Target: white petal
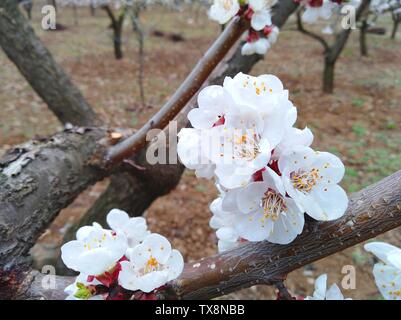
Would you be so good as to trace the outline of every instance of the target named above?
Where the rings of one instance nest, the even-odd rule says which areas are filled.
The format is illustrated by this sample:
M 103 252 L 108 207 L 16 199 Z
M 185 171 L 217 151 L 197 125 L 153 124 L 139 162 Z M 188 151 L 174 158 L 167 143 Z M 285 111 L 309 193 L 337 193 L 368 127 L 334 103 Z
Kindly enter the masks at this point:
M 167 270 L 163 271 L 157 271 L 151 272 L 137 278 L 136 283 L 138 289 L 142 291 L 147 293 L 152 291 L 157 288 L 158 288 L 167 283 L 169 274 Z
M 285 190 L 283 182 L 279 175 L 272 170 L 272 169 L 268 167 L 267 166 L 263 172 L 262 171 L 263 180 L 268 186 L 276 191 L 282 195 L 285 195 Z
M 222 227 L 224 228 L 219 228 L 216 233 L 217 236 L 219 240 L 221 240 L 229 242 L 236 242 L 238 239 L 238 235 L 236 231 L 232 228 L 226 227 Z
M 401 253 L 401 249 L 397 248 L 397 247 L 384 242 L 370 242 L 366 244 L 365 243 L 364 248 L 365 250 L 372 253 L 373 254 L 379 259 L 384 262 L 384 263 L 389 264 L 388 256 L 391 254 L 396 253 Z
M 319 8 L 307 7 L 306 8 L 303 14 L 302 15 L 302 19 L 305 23 L 309 23 L 311 24 L 316 22 L 319 16 L 320 12 Z
M 322 300 L 324 300 L 326 295 L 327 281 L 327 275 L 325 274 L 323 274 L 317 278 L 315 282 L 315 290 L 313 296 Z
M 306 202 L 304 201 L 300 204 L 305 210 L 308 215 L 317 220 L 328 221 L 334 220 L 340 218 L 345 212 L 347 208 L 348 204 L 348 198 L 346 193 L 340 186 L 336 185 L 326 185 L 324 186 L 317 186 L 304 198 L 310 198 L 310 201 Z M 311 206 L 309 205 L 313 200 L 316 205 Z
M 266 240 L 271 231 L 273 227 L 273 223 L 271 219 L 262 219 L 264 213 L 258 212 L 250 214 L 239 214 L 235 216 L 234 221 L 234 226 L 240 237 L 247 240 L 252 241 L 261 241 Z
M 392 266 L 385 265 L 381 263 L 374 264 L 373 272 L 375 279 L 376 284 L 382 295 L 386 300 L 401 300 L 401 274 L 400 270 L 395 268 Z
M 244 55 L 252 55 L 256 53 L 255 48 L 255 47 L 254 43 L 247 42 L 242 46 L 241 50 L 241 54 Z
M 249 213 L 254 211 L 260 208 L 260 204 L 262 200 L 264 194 L 268 189 L 268 185 L 264 182 L 255 182 L 251 183 L 239 192 L 238 193 L 237 201 L 237 205 L 240 211 L 244 213 Z
M 311 164 L 314 168 L 318 168 L 320 174 L 323 178 L 323 183 L 334 184 L 339 183 L 342 179 L 344 175 L 345 169 L 343 164 L 341 160 L 336 156 L 332 154 L 327 152 L 323 152 L 319 151 L 319 152 L 315 153 L 315 158 L 312 164 Z
M 168 277 L 167 281 L 170 281 L 179 277 L 183 270 L 184 266 L 184 260 L 180 252 L 179 251 L 174 249 L 175 250 L 172 250 L 171 254 L 167 262 L 166 266 L 168 270 Z
M 124 288 L 128 290 L 134 291 L 139 289 L 137 284 L 137 280 L 138 276 L 134 269 L 130 264 L 128 261 L 123 261 L 119 264 L 121 265 L 121 270 L 118 277 L 118 283 Z
M 263 29 L 266 25 L 270 25 L 272 24 L 270 12 L 267 10 L 263 9 L 259 11 L 255 11 L 251 19 L 251 26 L 254 30 L 259 31 Z
M 262 55 L 266 54 L 266 53 L 270 47 L 270 45 L 269 41 L 265 38 L 260 38 L 262 39 L 257 40 L 254 45 L 255 45 L 255 52 L 258 54 Z
M 106 219 L 108 224 L 112 229 L 116 231 L 123 228 L 128 223 L 129 219 L 129 215 L 124 211 L 117 209 L 112 209 L 107 215 Z
M 159 263 L 163 264 L 166 263 L 171 254 L 171 245 L 169 241 L 164 237 L 158 234 L 155 234 L 155 233 L 148 236 L 144 239 L 142 244 L 147 251 L 150 252 L 153 257 L 157 259 Z
M 344 297 L 342 293 L 341 292 L 340 288 L 335 284 L 334 284 L 327 290 L 326 295 L 326 300 L 344 300 Z

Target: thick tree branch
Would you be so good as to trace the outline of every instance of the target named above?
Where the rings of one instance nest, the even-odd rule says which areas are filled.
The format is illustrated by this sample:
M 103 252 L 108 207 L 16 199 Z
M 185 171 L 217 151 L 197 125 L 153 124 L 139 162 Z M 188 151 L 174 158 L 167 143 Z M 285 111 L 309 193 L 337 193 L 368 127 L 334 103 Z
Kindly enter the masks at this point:
M 44 141 L 32 141 L 9 150 L 4 157 L 0 159 L 0 268 L 6 265 L 12 267 L 27 256 L 29 250 L 62 208 L 66 207 L 70 203 L 88 186 L 100 180 L 110 173 L 95 166 L 97 155 L 112 144 L 112 140 L 106 129 L 80 129 L 69 130 L 55 135 Z
M 183 273 L 178 279 L 171 282 L 158 294 L 158 299 L 209 299 L 230 293 L 237 290 L 259 284 L 275 285 L 284 279 L 288 273 L 308 264 L 362 242 L 401 225 L 401 170 L 394 174 L 356 193 L 351 195 L 349 206 L 344 216 L 337 220 L 329 222 L 320 222 L 314 221 L 305 226 L 303 233 L 288 245 L 279 245 L 266 242 L 247 243 L 227 252 L 186 264 Z M 7 295 L 12 297 L 23 298 L 37 298 L 38 296 L 46 298 L 63 298 L 63 293 L 59 290 L 74 280 L 70 277 L 57 277 L 57 289 L 53 290 L 40 289 L 43 274 L 39 278 L 36 271 L 29 271 L 18 273 L 11 271 L 0 279 L 0 297 Z M 24 279 L 32 279 L 35 274 L 34 281 L 28 281 Z
M 0 3 L 0 45 L 10 60 L 15 64 L 22 74 L 37 93 L 47 104 L 51 110 L 63 124 L 69 123 L 80 126 L 86 126 L 99 125 L 101 122 L 84 98 L 78 88 L 72 83 L 67 75 L 59 65 L 54 60 L 49 52 L 37 36 L 27 20 L 21 13 L 18 8 L 18 1 L 12 0 L 2 0 Z

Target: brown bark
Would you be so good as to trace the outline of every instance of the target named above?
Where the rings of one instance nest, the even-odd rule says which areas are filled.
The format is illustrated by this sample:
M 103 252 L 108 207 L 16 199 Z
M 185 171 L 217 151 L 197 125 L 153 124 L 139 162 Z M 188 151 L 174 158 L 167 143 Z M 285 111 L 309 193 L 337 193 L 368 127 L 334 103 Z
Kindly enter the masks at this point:
M 113 41 L 115 58 L 118 60 L 123 58 L 122 43 L 122 38 L 123 24 L 125 16 L 125 10 L 122 10 L 118 17 L 116 18 L 112 10 L 109 5 L 104 5 L 100 7 L 106 12 L 109 17 L 111 21 L 111 26 L 113 30 Z
M 324 61 L 323 81 L 323 92 L 325 93 L 332 94 L 334 89 L 334 80 L 335 66 L 335 62 L 334 62 L 327 58 L 325 58 Z
M 394 41 L 398 28 L 400 20 L 401 22 L 401 17 L 396 15 L 394 13 L 392 14 L 393 26 L 391 34 L 391 39 L 393 39 Z
M 16 66 L 32 87 L 47 104 L 50 109 L 63 124 L 70 123 L 74 125 L 85 126 L 96 125 L 100 124 L 100 120 L 84 98 L 77 87 L 72 83 L 67 75 L 54 60 L 50 53 L 37 36 L 27 20 L 20 12 L 17 5 L 17 1 L 11 0 L 4 0 L 0 2 L 0 45 L 8 57 Z
M 32 141 L 16 147 L 8 152 L 0 161 L 0 268 L 7 266 L 12 268 L 20 262 L 24 262 L 29 250 L 41 234 L 56 216 L 58 212 L 69 204 L 88 186 L 100 180 L 109 173 L 95 165 L 97 154 L 110 145 L 107 131 L 103 129 L 73 129 L 55 135 L 44 141 Z
M 360 52 L 361 56 L 368 56 L 368 52 L 366 40 L 368 28 L 368 23 L 366 19 L 363 19 L 361 22 L 360 32 L 359 36 L 360 48 Z
M 356 193 L 351 195 L 349 206 L 344 216 L 337 220 L 329 222 L 320 222 L 309 220 L 304 229 L 303 233 L 288 245 L 279 245 L 266 242 L 247 243 L 227 252 L 186 264 L 182 275 L 168 284 L 158 295 L 158 299 L 209 299 L 230 293 L 237 290 L 259 284 L 275 285 L 284 279 L 288 273 L 308 264 L 362 242 L 401 225 L 401 170 L 392 175 Z M 58 288 L 54 290 L 43 290 L 39 285 L 43 276 L 34 271 L 27 271 L 19 273 L 9 273 L 7 277 L 3 277 L 3 284 L 0 283 L 0 297 L 7 295 L 16 298 L 36 298 L 41 297 L 51 299 L 56 298 L 60 299 L 64 297 L 60 289 L 73 281 L 71 277 L 57 277 Z M 13 279 L 13 285 L 8 284 Z

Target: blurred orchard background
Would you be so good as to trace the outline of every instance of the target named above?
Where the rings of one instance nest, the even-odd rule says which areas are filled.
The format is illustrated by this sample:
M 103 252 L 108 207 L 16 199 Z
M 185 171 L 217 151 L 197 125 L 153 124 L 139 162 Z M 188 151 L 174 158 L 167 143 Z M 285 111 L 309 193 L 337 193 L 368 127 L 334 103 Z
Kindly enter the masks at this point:
M 221 26 L 207 18 L 209 3 L 200 1 L 151 4 L 140 8 L 138 15 L 139 29 L 135 29 L 130 17 L 121 18 L 122 10 L 111 6 L 107 8 L 82 6 L 72 1 L 69 5 L 57 4 L 57 30 L 43 30 L 41 9 L 48 1 L 34 0 L 29 16 L 33 28 L 55 59 L 69 75 L 95 110 L 110 127 L 127 127 L 138 128 L 167 100 L 221 31 Z M 298 108 L 298 123 L 300 128 L 308 124 L 315 135 L 314 147 L 340 155 L 346 166 L 346 175 L 342 185 L 350 194 L 400 169 L 401 153 L 401 30 L 392 40 L 393 19 L 390 13 L 379 16 L 367 38 L 368 56 L 360 56 L 359 29 L 353 32 L 336 65 L 334 94 L 322 94 L 323 50 L 321 44 L 297 30 L 296 15 L 292 16 L 281 31 L 279 38 L 266 57 L 253 68 L 251 74 L 256 75 L 270 73 L 278 76 L 290 91 L 290 98 Z M 163 234 L 171 240 L 174 247 L 182 252 L 186 262 L 214 254 L 216 250 L 215 234 L 208 224 L 211 214 L 208 207 L 218 192 L 211 181 L 196 179 L 193 172 L 185 171 L 179 184 L 173 192 L 156 200 L 147 211 L 146 215 L 151 231 Z M 0 50 L 0 154 L 12 146 L 30 139 L 44 137 L 64 128 L 2 51 Z M 313 264 L 305 266 L 289 275 L 287 286 L 293 293 L 305 295 L 313 292 L 313 279 L 323 273 L 328 273 L 329 283 L 340 282 L 342 265 L 353 264 L 357 271 L 357 290 L 344 290 L 345 297 L 380 299 L 371 271 L 374 259 L 358 245 Z M 71 225 L 80 218 L 108 185 L 109 180 L 105 179 L 87 190 L 60 214 L 33 249 L 36 268 L 47 264 Z M 273 287 L 256 286 L 230 295 L 225 298 L 265 299 L 274 297 Z M 401 231 L 396 229 L 377 238 L 401 246 Z M 114 45 L 116 28 L 121 27 L 120 52 L 117 60 Z M 328 23 L 321 21 L 307 28 L 319 34 Z M 327 40 L 331 41 L 332 35 L 320 35 Z

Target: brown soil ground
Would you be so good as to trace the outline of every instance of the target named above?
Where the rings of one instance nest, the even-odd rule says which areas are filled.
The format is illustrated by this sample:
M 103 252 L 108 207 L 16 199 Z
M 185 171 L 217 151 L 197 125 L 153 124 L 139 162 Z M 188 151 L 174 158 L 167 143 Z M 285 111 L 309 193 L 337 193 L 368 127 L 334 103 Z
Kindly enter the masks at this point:
M 388 28 L 385 36 L 368 35 L 369 57 L 360 58 L 356 31 L 352 36 L 336 66 L 335 92 L 332 96 L 321 94 L 322 49 L 318 43 L 294 31 L 294 21 L 290 21 L 281 33 L 277 43 L 264 60 L 255 67 L 251 74 L 271 73 L 277 75 L 290 91 L 290 96 L 298 108 L 298 127 L 311 127 L 315 135 L 314 148 L 339 154 L 348 168 L 342 185 L 349 192 L 355 191 L 401 169 L 401 34 L 395 41 L 389 40 L 390 20 L 384 16 L 377 24 Z M 71 9 L 62 9 L 59 14 L 59 22 L 67 27 L 66 31 L 46 32 L 39 28 L 39 10 L 35 10 L 33 24 L 37 32 L 56 59 L 69 74 L 91 104 L 111 126 L 123 126 L 139 127 L 174 91 L 218 34 L 219 26 L 207 20 L 205 13 L 187 8 L 181 13 L 158 8 L 144 13 L 142 18 L 147 32 L 145 68 L 146 107 L 141 107 L 136 79 L 138 69 L 135 37 L 129 25 L 125 26 L 123 49 L 126 57 L 118 62 L 113 57 L 111 34 L 106 16 L 99 9 L 95 17 L 90 17 L 88 10 L 79 10 L 79 25 L 74 25 Z M 179 185 L 168 195 L 159 199 L 147 210 L 146 214 L 151 230 L 167 236 L 189 261 L 216 253 L 215 235 L 208 225 L 210 214 L 208 206 L 217 193 L 212 182 L 196 179 L 192 172 L 186 171 Z M 33 137 L 51 134 L 62 127 L 4 54 L 0 51 L 0 151 Z M 330 282 L 340 283 L 343 276 L 340 271 L 344 265 L 355 265 L 357 278 L 356 290 L 344 290 L 345 296 L 362 299 L 376 299 L 380 296 L 374 284 L 371 272 L 373 259 L 359 245 L 291 273 L 287 281 L 288 288 L 296 294 L 311 294 L 313 290 L 313 279 L 323 273 L 328 273 Z M 50 248 L 59 242 L 66 226 L 83 214 L 107 185 L 107 181 L 102 181 L 82 194 L 72 205 L 64 210 L 41 239 L 41 244 Z M 231 299 L 274 299 L 273 288 L 257 286 L 226 296 Z M 176 42 L 151 36 L 151 31 L 155 29 L 180 33 L 187 41 Z M 401 230 L 394 230 L 378 237 L 401 247 Z

